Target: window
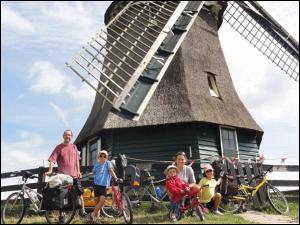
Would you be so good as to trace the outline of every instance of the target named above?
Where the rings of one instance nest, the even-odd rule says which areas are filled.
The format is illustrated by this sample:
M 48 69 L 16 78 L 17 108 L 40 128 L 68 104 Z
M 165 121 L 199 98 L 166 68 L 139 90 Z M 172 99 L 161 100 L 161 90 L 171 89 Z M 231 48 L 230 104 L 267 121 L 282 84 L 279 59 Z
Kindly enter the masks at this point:
M 94 165 L 97 161 L 97 156 L 98 150 L 97 152 L 98 147 L 97 140 L 95 141 L 90 143 L 89 148 L 89 165 Z
M 219 97 L 219 93 L 217 87 L 215 78 L 214 74 L 210 73 L 208 73 L 208 83 L 209 89 L 211 96 L 215 97 Z
M 237 130 L 228 128 L 222 127 L 220 129 L 222 148 L 223 152 L 223 156 L 225 156 L 229 158 L 233 157 L 237 157 L 238 159 L 238 151 L 237 144 L 236 131 Z

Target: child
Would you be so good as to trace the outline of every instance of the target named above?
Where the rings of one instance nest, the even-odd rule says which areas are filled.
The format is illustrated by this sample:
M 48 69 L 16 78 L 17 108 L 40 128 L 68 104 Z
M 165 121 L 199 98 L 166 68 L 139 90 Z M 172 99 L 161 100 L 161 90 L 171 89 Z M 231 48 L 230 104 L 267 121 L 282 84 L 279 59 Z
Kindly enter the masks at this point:
M 218 181 L 214 179 L 212 166 L 208 164 L 204 166 L 204 177 L 201 179 L 199 184 L 201 187 L 200 195 L 199 196 L 201 200 L 201 202 L 205 203 L 207 208 L 212 209 L 215 214 L 219 215 L 223 215 L 218 209 L 219 206 L 221 201 L 221 197 L 222 197 L 220 193 L 215 193 L 215 190 L 216 186 L 220 184 L 222 180 L 220 177 Z
M 169 165 L 164 172 L 167 177 L 166 182 L 166 186 L 168 193 L 169 191 L 172 207 L 172 209 L 174 209 L 179 201 L 183 198 L 183 196 L 187 194 L 191 195 L 193 191 L 190 190 L 189 185 L 180 179 L 178 175 L 179 171 L 177 167 L 173 165 Z M 176 221 L 176 215 L 174 212 L 171 216 L 172 221 Z M 198 190 L 194 193 L 196 193 L 200 190 Z
M 93 222 L 97 222 L 96 221 L 100 214 L 100 209 L 103 207 L 106 195 L 106 188 L 110 186 L 111 176 L 112 176 L 116 179 L 118 178 L 117 177 L 113 170 L 113 169 L 112 165 L 110 161 L 108 161 L 108 154 L 106 150 L 101 150 L 98 155 L 98 163 L 95 164 L 92 172 L 95 174 L 94 181 L 94 191 L 97 203 L 94 210 L 91 214 L 91 215 Z

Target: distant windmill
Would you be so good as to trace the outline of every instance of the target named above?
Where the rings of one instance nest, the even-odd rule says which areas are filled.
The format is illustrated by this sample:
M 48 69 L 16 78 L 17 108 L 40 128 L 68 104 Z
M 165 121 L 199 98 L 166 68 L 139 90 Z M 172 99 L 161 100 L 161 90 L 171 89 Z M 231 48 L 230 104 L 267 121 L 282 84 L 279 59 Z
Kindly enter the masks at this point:
M 101 148 L 107 148 L 111 154 L 124 153 L 139 159 L 170 160 L 174 153 L 181 150 L 186 152 L 190 158 L 200 159 L 201 164 L 211 161 L 211 157 L 236 157 L 240 160 L 256 159 L 263 132 L 251 116 L 239 98 L 235 90 L 221 49 L 217 32 L 222 23 L 223 18 L 248 41 L 297 82 L 299 82 L 299 45 L 257 2 L 224 1 L 214 2 L 194 1 L 140 1 L 136 2 L 114 1 L 105 13 L 106 26 L 67 64 L 79 77 L 97 91 L 94 105 L 88 118 L 76 141 L 82 152 L 82 165 L 95 163 L 97 151 Z M 96 85 L 90 79 L 97 81 Z

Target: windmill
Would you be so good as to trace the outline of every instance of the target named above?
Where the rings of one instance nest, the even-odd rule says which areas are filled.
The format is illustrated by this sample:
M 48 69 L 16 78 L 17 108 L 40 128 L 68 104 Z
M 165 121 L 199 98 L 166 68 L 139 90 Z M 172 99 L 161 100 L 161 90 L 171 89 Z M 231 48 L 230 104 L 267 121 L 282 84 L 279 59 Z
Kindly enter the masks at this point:
M 95 163 L 97 150 L 104 147 L 112 154 L 124 153 L 139 159 L 169 160 L 179 150 L 185 151 L 191 159 L 200 159 L 200 164 L 207 163 L 214 157 L 226 156 L 239 158 L 239 160 L 255 160 L 263 134 L 263 131 L 251 116 L 239 98 L 234 88 L 222 51 L 218 37 L 218 30 L 224 19 L 250 43 L 293 79 L 299 83 L 299 45 L 257 2 L 223 1 L 215 2 L 193 1 L 140 1 L 136 2 L 122 1 L 114 1 L 105 13 L 106 26 L 97 33 L 67 65 L 77 75 L 97 92 L 96 98 L 90 114 L 76 141 L 82 152 L 82 165 L 89 165 Z M 152 168 L 159 165 L 144 162 L 143 165 Z

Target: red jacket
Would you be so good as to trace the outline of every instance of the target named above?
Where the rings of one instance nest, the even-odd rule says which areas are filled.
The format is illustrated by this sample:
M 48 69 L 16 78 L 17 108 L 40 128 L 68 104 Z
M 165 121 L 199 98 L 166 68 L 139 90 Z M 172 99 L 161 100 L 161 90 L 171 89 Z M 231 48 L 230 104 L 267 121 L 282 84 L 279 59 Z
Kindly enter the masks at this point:
M 181 191 L 184 190 L 190 186 L 184 182 L 177 176 L 175 177 L 168 177 L 166 180 L 166 187 L 169 192 L 170 192 L 171 196 L 171 200 L 174 202 L 176 202 L 180 200 L 186 194 L 182 194 Z

